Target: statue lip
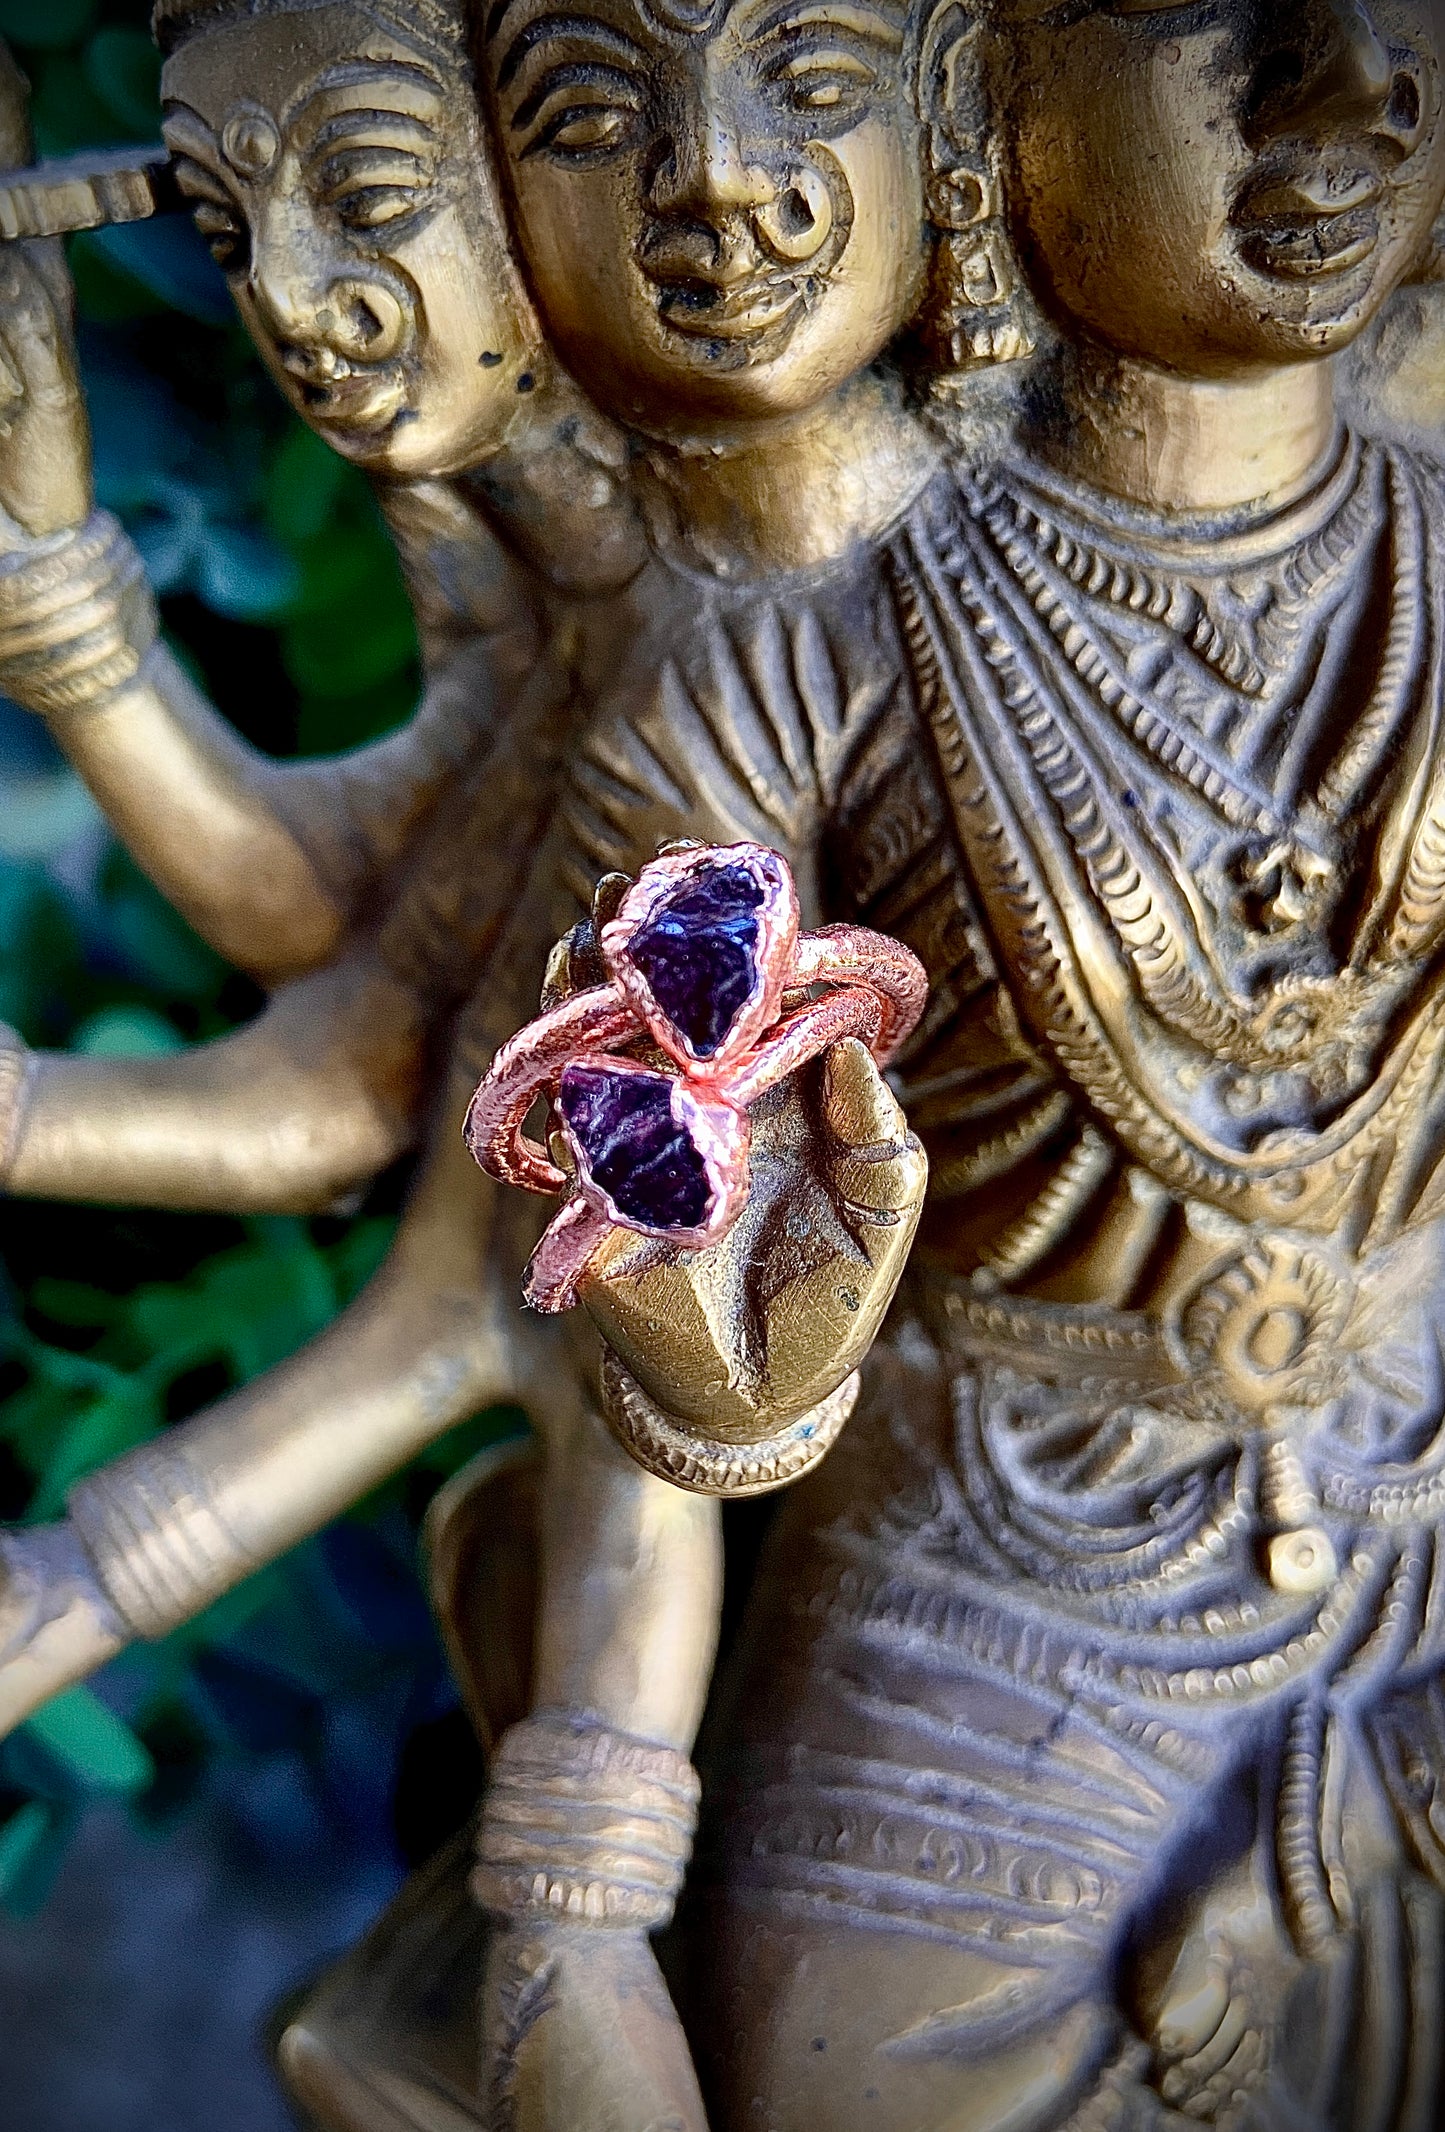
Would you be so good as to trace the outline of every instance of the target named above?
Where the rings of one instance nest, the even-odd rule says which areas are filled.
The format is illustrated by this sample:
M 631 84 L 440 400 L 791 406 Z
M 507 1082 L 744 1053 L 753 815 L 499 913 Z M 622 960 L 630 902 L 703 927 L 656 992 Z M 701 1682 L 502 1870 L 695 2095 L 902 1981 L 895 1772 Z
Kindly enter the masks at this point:
M 1243 238 L 1242 250 L 1250 265 L 1276 278 L 1302 280 L 1342 274 L 1362 263 L 1375 250 L 1381 235 L 1381 206 L 1387 189 L 1378 171 L 1360 164 L 1333 167 L 1316 163 L 1308 168 L 1269 171 L 1244 190 L 1230 219 Z
M 665 324 L 674 331 L 700 340 L 748 342 L 774 331 L 791 320 L 803 302 L 804 291 L 798 278 L 765 271 L 723 287 L 700 278 L 661 284 L 658 309 Z
M 318 381 L 296 376 L 309 418 L 326 425 L 373 432 L 389 427 L 405 405 L 406 385 L 399 365 L 364 367 L 339 366 L 337 374 Z

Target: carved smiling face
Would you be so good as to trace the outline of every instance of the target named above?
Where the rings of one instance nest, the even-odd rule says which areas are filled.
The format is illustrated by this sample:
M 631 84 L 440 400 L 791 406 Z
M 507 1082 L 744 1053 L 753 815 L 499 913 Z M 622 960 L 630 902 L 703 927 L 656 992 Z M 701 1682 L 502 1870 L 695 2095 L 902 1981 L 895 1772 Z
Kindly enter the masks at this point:
M 539 351 L 536 323 L 508 251 L 478 112 L 460 55 L 445 56 L 355 5 L 328 5 L 215 23 L 193 34 L 167 62 L 163 79 L 167 141 L 179 158 L 179 174 L 251 332 L 288 399 L 345 457 L 392 475 L 450 473 L 494 452 L 536 379 Z
M 559 352 L 597 399 L 626 420 L 659 433 L 801 410 L 820 402 L 885 346 L 914 307 L 925 263 L 918 124 L 904 86 L 902 11 L 883 0 L 748 0 L 701 19 L 653 10 L 636 0 L 502 0 L 488 20 L 487 68 L 501 152 L 514 194 L 518 233 L 538 299 Z
M 1010 163 L 1009 204 L 1037 291 L 1063 324 L 1124 353 L 1196 376 L 1225 376 L 1327 354 L 1345 345 L 1369 322 L 1421 253 L 1445 192 L 1438 8 L 1429 0 L 1098 0 L 996 0 L 989 21 Z

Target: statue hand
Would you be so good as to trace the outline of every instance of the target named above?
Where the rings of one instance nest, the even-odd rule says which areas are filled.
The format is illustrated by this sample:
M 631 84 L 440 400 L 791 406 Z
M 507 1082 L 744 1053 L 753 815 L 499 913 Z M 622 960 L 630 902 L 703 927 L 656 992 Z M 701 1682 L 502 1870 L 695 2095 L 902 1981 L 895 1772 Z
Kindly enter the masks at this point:
M 0 542 L 12 549 L 83 524 L 92 509 L 89 427 L 69 327 L 69 288 L 58 246 L 48 244 L 0 245 L 0 509 L 11 524 L 0 527 Z
M 503 2122 L 525 2132 L 706 2132 L 706 2122 L 685 2037 L 647 1939 L 640 1931 L 529 1920 L 498 1927 L 490 1944 L 481 1999 L 483 2082 L 487 2123 Z
M 897 1288 L 917 1227 L 927 1181 L 927 1158 L 865 1046 L 850 1039 L 753 1106 L 752 1184 L 744 1213 L 721 1243 L 693 1252 L 616 1229 L 581 1284 L 580 1298 L 603 1336 L 647 1395 L 678 1422 L 738 1444 L 761 1440 L 816 1406 L 845 1381 L 865 1358 Z
M 101 1588 L 77 1536 L 68 1524 L 20 1530 L 0 1530 L 0 1738 L 58 1691 L 94 1671 L 130 1640 L 124 1626 Z

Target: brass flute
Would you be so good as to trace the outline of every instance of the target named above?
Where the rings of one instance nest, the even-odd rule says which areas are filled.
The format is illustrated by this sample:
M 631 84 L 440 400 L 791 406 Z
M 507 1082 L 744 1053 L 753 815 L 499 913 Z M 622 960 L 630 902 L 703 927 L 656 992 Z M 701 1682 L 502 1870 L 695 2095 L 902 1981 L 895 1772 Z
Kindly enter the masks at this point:
M 175 180 L 173 159 L 162 143 L 90 152 L 0 174 L 0 240 L 38 239 L 149 219 L 160 214 L 181 211 L 185 204 Z

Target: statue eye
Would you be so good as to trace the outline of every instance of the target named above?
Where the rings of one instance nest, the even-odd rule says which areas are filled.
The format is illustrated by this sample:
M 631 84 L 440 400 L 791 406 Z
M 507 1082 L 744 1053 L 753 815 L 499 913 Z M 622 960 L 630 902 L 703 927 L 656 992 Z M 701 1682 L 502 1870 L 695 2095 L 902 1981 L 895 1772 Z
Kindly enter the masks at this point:
M 346 226 L 360 230 L 378 228 L 415 213 L 432 188 L 435 172 L 433 156 L 387 143 L 358 143 L 326 156 L 312 176 L 318 201 L 332 209 Z
M 858 86 L 820 70 L 810 70 L 788 83 L 789 97 L 796 109 L 832 109 L 840 105 L 853 87 Z
M 879 85 L 879 71 L 856 51 L 844 46 L 816 46 L 787 58 L 769 70 L 769 80 L 780 90 L 787 105 L 797 112 L 821 112 L 852 116 L 869 92 Z
M 341 219 L 348 227 L 361 230 L 381 227 L 409 216 L 417 210 L 417 194 L 405 188 L 372 186 L 357 189 L 340 197 L 334 204 Z
M 544 153 L 559 161 L 583 163 L 598 160 L 631 144 L 643 102 L 643 89 L 621 68 L 589 61 L 561 65 L 550 70 L 535 91 L 525 97 L 510 121 L 514 133 L 522 136 L 521 157 Z
M 631 112 L 614 106 L 594 104 L 564 108 L 544 127 L 531 145 L 531 149 L 545 149 L 564 154 L 580 155 L 620 145 L 630 129 Z

